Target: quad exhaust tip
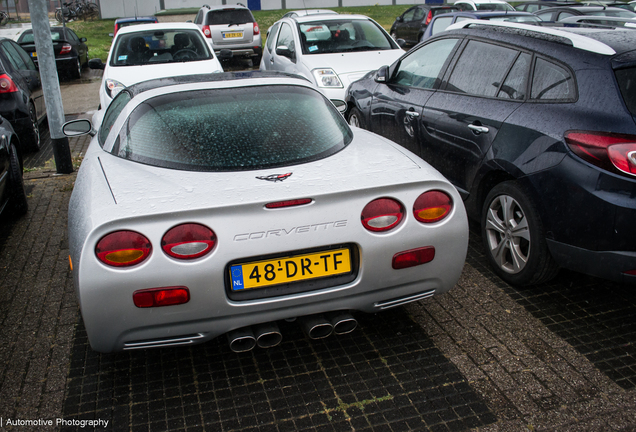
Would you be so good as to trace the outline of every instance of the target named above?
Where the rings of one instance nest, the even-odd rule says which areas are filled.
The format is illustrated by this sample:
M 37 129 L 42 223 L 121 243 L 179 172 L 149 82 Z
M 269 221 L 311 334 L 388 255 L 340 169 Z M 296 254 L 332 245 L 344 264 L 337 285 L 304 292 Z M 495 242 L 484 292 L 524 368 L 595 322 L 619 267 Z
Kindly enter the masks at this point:
M 276 323 L 273 322 L 256 325 L 251 327 L 245 327 L 233 330 L 227 333 L 228 342 L 231 350 L 237 353 L 250 351 L 256 346 L 263 348 L 270 348 L 278 345 L 282 340 L 282 335 Z

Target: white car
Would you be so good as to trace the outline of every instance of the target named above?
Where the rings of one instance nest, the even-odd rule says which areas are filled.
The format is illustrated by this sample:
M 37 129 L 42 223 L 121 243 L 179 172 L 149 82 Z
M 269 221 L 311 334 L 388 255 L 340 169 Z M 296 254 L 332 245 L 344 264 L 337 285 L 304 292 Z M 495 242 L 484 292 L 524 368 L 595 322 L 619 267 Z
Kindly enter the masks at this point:
M 395 143 L 364 130 L 350 127 L 332 104 L 305 79 L 286 74 L 252 71 L 161 79 L 145 82 L 122 90 L 107 109 L 80 167 L 69 206 L 69 247 L 75 286 L 90 345 L 97 351 L 106 352 L 201 343 L 226 333 L 232 350 L 239 351 L 276 346 L 283 338 L 276 321 L 296 318 L 311 339 L 353 331 L 357 323 L 350 311 L 377 312 L 451 290 L 462 272 L 468 244 L 468 220 L 459 192 L 425 161 Z M 63 131 L 70 135 L 93 133 L 91 123 L 84 118 L 67 123 Z
M 208 45 L 202 32 L 194 23 L 157 23 L 131 26 L 120 29 L 114 39 L 106 63 L 98 59 L 91 59 L 88 66 L 93 69 L 103 69 L 102 85 L 99 92 L 100 102 L 100 109 L 105 109 L 117 93 L 127 87 L 142 81 L 159 78 L 196 74 L 203 74 L 223 72 L 221 64 Z
M 371 19 L 362 15 L 324 14 L 326 15 L 309 15 L 301 17 L 284 18 L 275 23 L 270 29 L 260 66 L 260 70 L 276 70 L 302 75 L 308 79 L 343 112 L 345 107 L 344 102 L 345 92 L 350 83 L 363 77 L 367 72 L 392 63 L 403 55 L 404 51 L 399 46 L 381 26 Z
M 454 2 L 455 6 L 459 7 L 461 11 L 515 11 L 514 7 L 505 1 L 501 0 L 458 0 Z

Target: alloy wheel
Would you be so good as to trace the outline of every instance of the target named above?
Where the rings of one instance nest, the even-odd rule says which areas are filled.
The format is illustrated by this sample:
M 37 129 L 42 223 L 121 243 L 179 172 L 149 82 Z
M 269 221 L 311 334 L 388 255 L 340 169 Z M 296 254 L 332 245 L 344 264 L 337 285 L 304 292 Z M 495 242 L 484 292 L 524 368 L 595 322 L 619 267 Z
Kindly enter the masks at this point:
M 490 202 L 487 213 L 485 230 L 488 249 L 499 268 L 505 272 L 511 274 L 519 273 L 524 269 L 528 262 L 531 246 L 531 237 L 527 219 L 524 210 L 513 197 L 506 195 L 499 195 Z

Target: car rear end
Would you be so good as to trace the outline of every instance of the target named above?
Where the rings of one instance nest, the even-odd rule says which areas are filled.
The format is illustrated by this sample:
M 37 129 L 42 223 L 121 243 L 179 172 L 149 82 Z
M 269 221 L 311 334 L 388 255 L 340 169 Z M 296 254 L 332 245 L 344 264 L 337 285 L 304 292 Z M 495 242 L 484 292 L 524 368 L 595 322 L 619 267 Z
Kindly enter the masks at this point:
M 215 89 L 216 116 L 204 116 L 219 123 L 214 128 L 222 153 L 205 149 L 204 159 L 225 164 L 217 171 L 183 170 L 186 161 L 177 154 L 183 145 L 170 146 L 165 137 L 160 147 L 151 145 L 162 132 L 144 120 L 144 114 L 168 122 L 159 99 L 141 101 L 139 114 L 132 113 L 130 123 L 116 122 L 111 130 L 123 132 L 107 139 L 102 148 L 94 140 L 84 159 L 69 206 L 69 239 L 75 284 L 90 343 L 94 349 L 105 352 L 203 342 L 225 333 L 281 320 L 349 310 L 377 312 L 448 291 L 455 285 L 463 268 L 468 239 L 467 217 L 461 199 L 453 186 L 425 162 L 395 144 L 366 131 L 356 130 L 354 136 L 334 107 L 306 83 L 299 89 L 283 90 L 248 86 L 236 93 Z M 189 86 L 171 86 L 182 110 L 170 105 L 168 113 L 182 113 L 189 123 L 202 108 L 197 105 L 203 83 Z M 263 111 L 258 118 L 250 111 L 242 123 L 229 106 L 248 97 Z M 298 114 L 294 125 L 285 124 L 287 117 L 270 108 L 285 99 Z M 255 141 L 260 145 L 258 158 L 232 156 L 235 149 Z M 292 158 L 303 163 L 255 169 L 248 164 L 260 165 L 271 158 Z M 313 94 L 320 105 L 291 104 L 297 95 Z M 304 155 L 308 148 L 321 148 L 326 140 L 329 147 L 308 159 Z M 137 136 L 147 141 L 148 153 L 133 144 Z M 161 151 L 167 167 L 151 166 Z M 190 129 L 182 132 L 192 138 L 209 132 Z M 261 119 L 261 133 L 254 134 L 254 118 Z M 287 77 L 277 82 L 280 87 L 291 81 L 300 81 Z M 320 124 L 297 124 L 313 118 Z M 317 131 L 323 140 L 311 139 Z M 228 123 L 226 117 L 235 117 L 235 123 Z M 197 146 L 191 146 L 188 161 Z
M 567 128 L 561 132 L 567 147 L 564 158 L 555 168 L 536 174 L 533 178 L 539 190 L 554 190 L 542 198 L 550 218 L 548 245 L 553 256 L 564 267 L 622 283 L 636 284 L 636 231 L 633 226 L 636 219 L 636 90 L 636 51 L 631 50 L 636 39 L 630 32 L 608 30 L 602 31 L 586 30 L 585 34 L 613 46 L 619 52 L 614 56 L 586 54 L 590 59 L 581 63 L 575 74 L 579 90 L 578 102 L 572 106 L 568 121 L 561 116 L 555 123 Z
M 217 55 L 220 54 L 221 49 L 230 49 L 235 57 L 260 57 L 262 54 L 262 42 L 260 29 L 249 9 L 234 5 L 236 6 L 217 7 L 207 12 L 206 17 L 203 23 L 202 30 L 208 42 L 212 47 Z
M 63 29 L 57 28 L 58 29 L 53 28 L 51 32 L 54 54 L 56 62 L 56 66 L 59 72 L 73 70 L 76 66 L 78 55 L 77 51 L 65 37 Z M 32 31 L 23 33 L 18 42 L 23 49 L 27 52 L 37 66 L 38 64 L 38 57 Z

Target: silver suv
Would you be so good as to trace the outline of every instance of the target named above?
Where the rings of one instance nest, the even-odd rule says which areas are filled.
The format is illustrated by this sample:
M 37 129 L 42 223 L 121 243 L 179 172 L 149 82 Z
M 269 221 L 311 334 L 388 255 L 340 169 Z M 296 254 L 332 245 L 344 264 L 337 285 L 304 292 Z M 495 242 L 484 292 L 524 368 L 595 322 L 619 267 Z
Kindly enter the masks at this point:
M 214 6 L 203 5 L 197 14 L 194 23 L 200 27 L 213 50 L 218 55 L 223 48 L 232 51 L 234 57 L 243 57 L 251 59 L 254 64 L 259 64 L 262 54 L 262 41 L 259 27 L 250 10 L 242 4 Z

